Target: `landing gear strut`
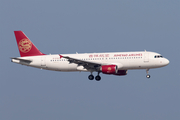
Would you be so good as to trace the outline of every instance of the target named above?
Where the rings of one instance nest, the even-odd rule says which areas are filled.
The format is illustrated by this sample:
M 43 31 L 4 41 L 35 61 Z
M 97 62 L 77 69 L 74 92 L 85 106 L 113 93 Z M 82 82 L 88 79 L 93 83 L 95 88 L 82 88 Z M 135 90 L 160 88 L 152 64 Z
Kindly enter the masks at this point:
M 147 79 L 148 78 L 150 78 L 150 75 L 148 73 L 149 73 L 149 69 L 146 69 L 147 76 L 146 74 Z
M 96 81 L 100 81 L 101 79 L 100 75 L 99 77 L 99 73 L 98 71 L 98 75 L 95 77 Z

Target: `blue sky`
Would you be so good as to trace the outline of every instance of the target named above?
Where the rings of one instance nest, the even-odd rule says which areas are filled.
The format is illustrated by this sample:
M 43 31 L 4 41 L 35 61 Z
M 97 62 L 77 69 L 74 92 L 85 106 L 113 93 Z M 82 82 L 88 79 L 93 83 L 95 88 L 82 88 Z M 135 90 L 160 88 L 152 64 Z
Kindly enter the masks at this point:
M 161 120 L 180 119 L 180 96 L 179 92 L 180 90 L 179 53 L 180 49 L 179 45 L 180 35 L 180 1 L 176 0 L 166 1 L 168 0 L 153 0 L 149 1 L 137 0 L 93 0 L 89 1 L 79 0 L 54 0 L 50 1 L 36 0 L 28 0 L 24 1 L 20 0 L 1 0 L 0 9 L 0 49 L 1 53 L 0 74 L 0 120 L 47 120 L 51 119 L 58 120 L 60 119 L 65 120 L 101 120 L 99 119 L 107 120 L 111 119 L 116 120 L 122 119 L 145 120 Z M 146 50 L 160 53 L 170 60 L 170 64 L 164 68 L 152 69 L 149 71 L 151 78 L 147 80 L 145 70 L 129 70 L 127 76 L 121 77 L 101 74 L 102 79 L 100 82 L 94 81 L 89 81 L 87 77 L 91 73 L 81 72 L 59 72 L 47 71 L 11 63 L 10 57 L 18 57 L 19 55 L 13 31 L 16 30 L 22 30 L 41 51 L 46 54 L 63 54 L 79 52 L 79 53 L 100 52 L 113 52 L 136 51 L 141 51 Z

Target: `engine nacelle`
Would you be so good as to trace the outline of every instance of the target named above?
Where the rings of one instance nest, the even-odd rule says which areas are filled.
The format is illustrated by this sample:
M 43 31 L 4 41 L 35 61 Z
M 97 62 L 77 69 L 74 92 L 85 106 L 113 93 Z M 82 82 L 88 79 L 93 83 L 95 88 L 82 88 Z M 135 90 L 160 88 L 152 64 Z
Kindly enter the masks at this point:
M 100 70 L 103 72 L 101 73 L 108 74 L 117 74 L 118 70 L 117 66 L 115 65 L 104 65 L 100 67 Z
M 127 70 L 118 70 L 117 73 L 113 74 L 116 75 L 120 76 L 127 75 Z

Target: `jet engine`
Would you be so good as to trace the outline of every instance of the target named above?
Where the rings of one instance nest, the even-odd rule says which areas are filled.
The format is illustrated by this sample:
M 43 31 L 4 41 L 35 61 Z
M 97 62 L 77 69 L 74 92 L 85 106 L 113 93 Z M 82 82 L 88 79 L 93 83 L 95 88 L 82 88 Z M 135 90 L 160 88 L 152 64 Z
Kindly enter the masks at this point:
M 116 74 L 118 71 L 118 69 L 116 65 L 104 65 L 100 67 L 100 70 L 103 72 L 101 73 L 108 74 Z
M 127 75 L 127 70 L 118 70 L 118 66 L 116 65 L 104 65 L 100 67 L 101 72 L 104 74 L 111 74 L 119 76 Z

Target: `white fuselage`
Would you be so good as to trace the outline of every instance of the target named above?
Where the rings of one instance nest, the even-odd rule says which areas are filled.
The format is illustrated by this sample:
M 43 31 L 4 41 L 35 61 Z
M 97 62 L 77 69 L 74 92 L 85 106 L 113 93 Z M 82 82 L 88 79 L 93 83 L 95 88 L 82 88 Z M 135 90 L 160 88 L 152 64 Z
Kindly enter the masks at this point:
M 96 63 L 100 63 L 103 65 L 109 65 L 114 64 L 118 66 L 118 70 L 122 70 L 139 69 L 148 69 L 161 67 L 165 66 L 170 63 L 169 62 L 166 58 L 163 58 L 160 54 L 153 52 L 142 51 L 138 52 L 122 52 L 102 53 L 94 53 L 74 54 L 60 54 L 63 56 L 67 56 L 73 58 L 74 58 L 85 61 Z M 26 60 L 30 60 L 33 62 L 28 63 L 20 60 L 14 59 L 12 59 L 12 63 L 13 62 L 20 64 L 34 67 L 44 69 L 58 71 L 89 71 L 80 66 L 79 65 L 74 63 L 70 63 L 66 58 L 60 58 L 59 54 L 54 54 L 56 55 L 44 55 L 38 56 L 24 57 L 20 57 L 18 58 Z

